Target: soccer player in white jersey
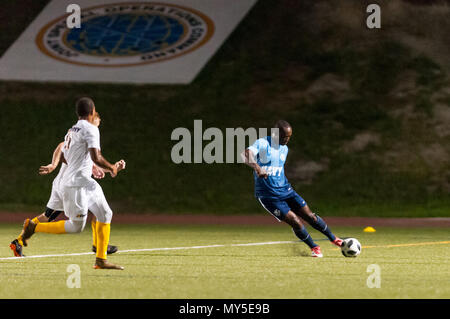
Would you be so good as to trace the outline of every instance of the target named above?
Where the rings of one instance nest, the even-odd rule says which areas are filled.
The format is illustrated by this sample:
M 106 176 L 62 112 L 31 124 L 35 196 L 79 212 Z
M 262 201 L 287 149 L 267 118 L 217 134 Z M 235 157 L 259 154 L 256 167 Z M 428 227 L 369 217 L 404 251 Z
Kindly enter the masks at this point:
M 53 181 L 52 184 L 51 196 L 46 206 L 45 212 L 40 215 L 33 218 L 32 221 L 36 224 L 40 222 L 50 222 L 55 220 L 63 211 L 63 203 L 62 190 L 60 186 L 62 177 L 68 164 L 61 163 L 61 167 L 57 175 Z M 39 175 L 47 175 L 54 171 L 59 165 L 64 142 L 61 142 L 54 150 L 51 164 L 39 167 Z M 10 247 L 16 257 L 26 257 L 23 253 L 23 248 L 24 244 L 20 235 L 10 243 Z M 96 252 L 97 243 L 96 228 L 96 221 L 94 217 L 91 222 L 93 241 L 92 250 Z M 94 178 L 99 179 L 103 178 L 105 174 L 102 169 L 98 167 L 94 164 L 92 170 Z M 117 252 L 118 246 L 108 245 L 107 254 L 111 254 Z M 101 120 L 100 115 L 96 112 L 94 123 L 95 127 L 99 127 Z
M 279 120 L 275 125 L 275 134 L 259 139 L 252 145 L 245 150 L 243 154 L 246 164 L 254 169 L 255 196 L 264 209 L 274 216 L 277 220 L 286 222 L 293 230 L 297 237 L 310 247 L 312 257 L 323 257 L 320 246 L 315 243 L 302 223 L 301 219 L 307 222 L 314 228 L 324 234 L 334 244 L 340 247 L 343 241 L 332 233 L 329 227 L 321 217 L 311 211 L 305 200 L 299 195 L 295 191 L 287 179 L 284 173 L 284 165 L 286 161 L 288 153 L 288 143 L 292 135 L 292 128 L 290 124 L 283 120 Z
M 105 171 L 110 173 L 114 178 L 119 171 L 125 169 L 125 160 L 118 161 L 114 165 L 108 162 L 102 155 L 100 149 L 100 136 L 98 128 L 93 124 L 96 112 L 95 105 L 92 99 L 85 97 L 78 100 L 76 104 L 76 111 L 79 120 L 69 131 L 66 135 L 63 147 L 62 159 L 67 165 L 62 181 L 64 211 L 69 220 L 36 224 L 29 219 L 25 220 L 21 236 L 24 244 L 35 233 L 41 232 L 58 234 L 71 233 L 80 233 L 84 228 L 86 223 L 88 210 L 96 216 L 97 246 L 96 259 L 94 269 L 123 269 L 123 267 L 109 263 L 106 258 L 110 232 L 110 225 L 113 213 L 107 202 L 100 186 L 91 176 L 94 163 Z

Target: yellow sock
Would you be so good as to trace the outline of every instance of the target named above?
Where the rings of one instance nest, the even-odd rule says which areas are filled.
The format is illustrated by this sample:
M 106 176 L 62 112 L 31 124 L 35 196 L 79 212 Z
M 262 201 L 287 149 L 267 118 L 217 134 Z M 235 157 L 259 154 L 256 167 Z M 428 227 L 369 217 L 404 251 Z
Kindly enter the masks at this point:
M 96 221 L 92 221 L 91 224 L 92 230 L 93 246 L 97 247 L 97 234 L 96 225 Z
M 32 223 L 33 222 L 36 224 L 40 223 L 39 219 L 36 217 L 32 219 Z
M 65 233 L 65 229 L 64 225 L 66 221 L 62 220 L 57 222 L 44 223 L 40 223 L 36 225 L 35 232 L 50 233 L 57 234 L 61 234 Z
M 110 224 L 102 223 L 97 221 L 96 226 L 97 238 L 97 242 L 96 257 L 99 258 L 106 259 L 108 243 L 109 243 L 110 233 Z

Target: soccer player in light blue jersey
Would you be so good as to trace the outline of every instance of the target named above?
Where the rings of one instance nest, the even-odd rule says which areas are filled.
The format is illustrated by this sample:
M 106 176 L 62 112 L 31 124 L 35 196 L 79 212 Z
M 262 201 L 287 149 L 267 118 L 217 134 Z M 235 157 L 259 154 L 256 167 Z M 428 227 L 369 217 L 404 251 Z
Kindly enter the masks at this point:
M 255 196 L 261 205 L 279 221 L 283 221 L 291 226 L 296 236 L 310 247 L 312 253 L 312 257 L 323 257 L 320 246 L 315 243 L 301 221 L 301 219 L 309 223 L 312 227 L 325 235 L 335 245 L 340 247 L 342 244 L 342 240 L 335 236 L 322 218 L 312 212 L 303 198 L 297 194 L 288 181 L 284 172 L 284 166 L 288 153 L 288 149 L 287 145 L 292 135 L 292 128 L 289 123 L 283 120 L 276 121 L 274 133 L 269 136 L 256 140 L 253 144 L 244 151 L 245 163 L 254 169 Z

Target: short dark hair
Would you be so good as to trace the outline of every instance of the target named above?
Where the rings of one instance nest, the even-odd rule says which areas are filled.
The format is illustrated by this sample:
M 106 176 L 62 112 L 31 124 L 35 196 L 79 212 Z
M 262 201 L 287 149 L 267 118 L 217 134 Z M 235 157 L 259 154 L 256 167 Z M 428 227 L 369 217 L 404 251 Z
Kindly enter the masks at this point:
M 283 120 L 278 120 L 275 124 L 275 128 L 284 129 L 288 128 L 292 128 L 290 124 L 287 121 Z
M 80 117 L 85 117 L 91 114 L 92 114 L 94 107 L 94 103 L 92 99 L 88 97 L 81 97 L 76 103 L 76 114 Z

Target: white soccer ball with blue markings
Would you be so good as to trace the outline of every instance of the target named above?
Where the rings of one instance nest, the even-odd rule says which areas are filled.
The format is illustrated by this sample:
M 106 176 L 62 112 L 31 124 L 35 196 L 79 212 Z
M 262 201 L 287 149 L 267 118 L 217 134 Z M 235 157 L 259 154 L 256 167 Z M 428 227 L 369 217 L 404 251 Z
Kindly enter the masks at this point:
M 342 254 L 346 257 L 354 257 L 358 256 L 361 252 L 361 245 L 359 241 L 355 238 L 346 238 L 343 242 L 341 248 Z

